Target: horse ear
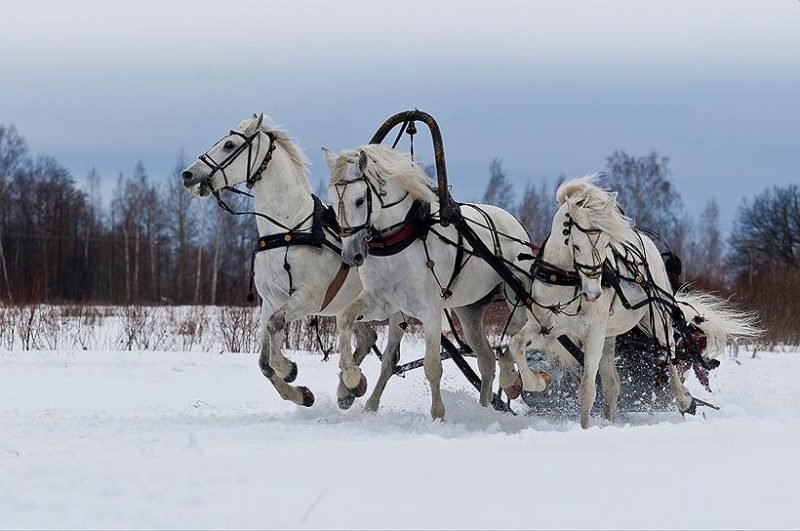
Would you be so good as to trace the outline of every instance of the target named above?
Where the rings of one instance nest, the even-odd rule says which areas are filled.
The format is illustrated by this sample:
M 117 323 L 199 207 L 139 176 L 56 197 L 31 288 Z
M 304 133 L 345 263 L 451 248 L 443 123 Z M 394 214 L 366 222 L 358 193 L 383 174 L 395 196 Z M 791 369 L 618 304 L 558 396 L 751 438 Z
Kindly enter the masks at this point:
M 618 196 L 618 192 L 615 191 L 610 193 L 608 198 L 605 203 L 604 207 L 609 210 L 613 210 L 616 206 L 616 201 Z
M 577 201 L 569 196 L 568 196 L 563 198 L 563 202 L 567 205 L 567 210 L 571 215 L 575 214 L 578 208 Z
M 366 169 L 368 160 L 368 157 L 365 151 L 362 150 L 360 154 L 358 162 L 358 166 L 359 172 L 363 174 Z
M 322 149 L 323 158 L 330 171 L 332 171 L 337 160 L 338 156 L 326 148 L 324 146 Z
M 254 114 L 254 119 L 253 130 L 256 131 L 260 129 L 262 125 L 264 116 L 263 113 L 257 113 L 259 114 Z

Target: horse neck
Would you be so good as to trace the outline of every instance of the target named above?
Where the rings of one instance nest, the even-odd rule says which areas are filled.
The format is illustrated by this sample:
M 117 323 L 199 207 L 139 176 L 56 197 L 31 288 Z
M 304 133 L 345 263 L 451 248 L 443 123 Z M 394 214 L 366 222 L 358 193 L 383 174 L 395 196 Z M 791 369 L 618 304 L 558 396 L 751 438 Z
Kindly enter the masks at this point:
M 563 242 L 567 236 L 563 235 L 565 217 L 557 214 L 552 224 L 550 234 L 542 249 L 542 260 L 546 262 L 562 269 L 569 270 L 574 269 L 574 258 L 570 249 L 569 245 Z
M 304 168 L 298 167 L 287 153 L 278 146 L 268 167 L 260 180 L 253 186 L 254 204 L 256 211 L 278 222 L 286 227 L 293 228 L 306 219 L 313 210 L 313 198 Z M 256 216 L 260 237 L 278 233 L 285 232 L 285 229 L 260 216 Z

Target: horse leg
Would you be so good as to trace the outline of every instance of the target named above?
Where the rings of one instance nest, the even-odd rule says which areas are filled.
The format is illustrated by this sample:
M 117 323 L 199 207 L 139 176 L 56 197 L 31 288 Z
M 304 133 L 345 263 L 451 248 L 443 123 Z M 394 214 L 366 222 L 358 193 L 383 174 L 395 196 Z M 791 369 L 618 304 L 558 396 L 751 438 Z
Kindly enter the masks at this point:
M 298 289 L 266 319 L 265 334 L 270 337 L 271 344 L 269 365 L 285 382 L 293 382 L 297 376 L 297 365 L 285 357 L 282 351 L 283 331 L 287 323 L 306 316 L 315 311 L 320 303 L 305 290 Z
M 475 304 L 455 309 L 467 343 L 476 354 L 481 378 L 481 387 L 479 399 L 480 406 L 486 406 L 491 402 L 493 395 L 493 386 L 496 370 L 496 364 L 495 355 L 488 342 L 483 322 L 483 316 L 487 305 Z
M 398 312 L 389 317 L 389 335 L 386 348 L 383 353 L 380 374 L 372 392 L 365 405 L 364 410 L 368 412 L 372 412 L 377 411 L 380 405 L 380 401 L 386 385 L 393 374 L 400 357 L 400 345 L 404 331 L 401 326 L 404 321 L 402 315 Z
M 339 332 L 340 357 L 339 362 L 340 372 L 337 390 L 338 404 L 341 409 L 348 409 L 353 403 L 356 396 L 361 396 L 367 391 L 367 381 L 360 368 L 356 363 L 353 353 L 351 336 L 357 321 L 363 318 L 366 314 L 367 310 L 373 307 L 375 302 L 373 297 L 366 291 L 362 291 L 357 299 L 337 316 L 337 327 Z
M 353 358 L 353 365 L 359 368 L 361 363 L 377 340 L 377 334 L 367 323 L 357 322 L 352 326 L 356 337 L 356 349 Z M 339 381 L 337 389 L 337 397 L 340 408 L 347 409 L 351 406 L 355 399 L 364 395 L 367 389 L 367 381 L 365 377 L 360 378 L 358 386 L 354 389 L 349 389 L 344 382 L 344 372 L 339 371 Z
M 354 331 L 356 338 L 356 346 L 354 354 L 354 362 L 356 366 L 360 366 L 364 359 L 369 353 L 371 351 L 371 347 L 376 343 L 378 336 L 374 329 L 369 325 L 363 322 L 356 322 L 354 325 Z
M 670 389 L 672 394 L 676 401 L 679 411 L 683 414 L 692 410 L 694 399 L 683 384 L 675 366 L 670 361 L 668 364 L 668 370 L 670 378 Z
M 314 394 L 305 386 L 296 387 L 289 384 L 280 376 L 276 372 L 270 364 L 272 348 L 272 339 L 267 326 L 268 321 L 271 314 L 271 310 L 262 305 L 262 321 L 261 325 L 262 335 L 262 344 L 259 359 L 259 367 L 262 373 L 272 384 L 283 399 L 293 402 L 298 405 L 309 407 L 314 403 Z
M 605 407 L 605 415 L 606 419 L 613 422 L 617 410 L 617 406 L 620 393 L 620 381 L 614 357 L 615 351 L 616 337 L 609 337 L 604 340 L 602 356 L 600 360 L 599 369 L 602 389 L 606 404 Z
M 521 393 L 523 386 L 523 382 L 519 372 L 515 368 L 512 356 L 508 347 L 504 347 L 498 356 L 498 365 L 500 369 L 499 381 L 502 389 L 510 399 L 516 399 Z M 512 336 L 516 334 L 523 328 L 526 323 L 526 316 L 524 308 L 511 308 L 512 314 L 508 332 Z
M 541 336 L 539 326 L 535 321 L 529 320 L 518 333 L 513 335 L 509 343 L 509 350 L 516 364 L 522 379 L 522 385 L 524 389 L 529 392 L 539 392 L 544 391 L 549 381 L 549 377 L 543 373 L 539 372 L 535 373 L 529 368 L 525 352 L 526 348 L 536 347 L 540 343 L 544 342 Z M 505 392 L 511 397 L 515 389 L 504 387 Z M 501 386 L 504 380 L 501 377 Z
M 579 390 L 580 414 L 580 423 L 582 428 L 588 428 L 591 416 L 591 410 L 596 398 L 596 379 L 601 358 L 603 354 L 604 334 L 596 330 L 592 330 L 587 334 L 583 343 L 584 357 L 584 365 Z
M 427 315 L 422 316 L 422 320 L 424 329 L 426 346 L 424 361 L 424 371 L 429 383 L 431 391 L 431 415 L 434 420 L 443 420 L 445 415 L 445 407 L 441 395 L 441 379 L 443 370 L 441 356 L 441 335 L 442 329 L 441 308 L 435 312 L 431 312 Z

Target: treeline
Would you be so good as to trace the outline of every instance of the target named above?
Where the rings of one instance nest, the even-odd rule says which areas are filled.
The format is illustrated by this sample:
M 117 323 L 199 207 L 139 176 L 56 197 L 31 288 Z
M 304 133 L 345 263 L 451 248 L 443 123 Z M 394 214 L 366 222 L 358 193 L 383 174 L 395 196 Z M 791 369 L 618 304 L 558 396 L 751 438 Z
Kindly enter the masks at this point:
M 800 345 L 800 254 L 800 185 L 794 184 L 784 187 L 769 187 L 751 199 L 744 199 L 739 207 L 731 233 L 725 238 L 719 227 L 719 209 L 715 199 L 710 198 L 700 216 L 695 219 L 686 212 L 681 195 L 670 177 L 669 160 L 654 153 L 637 157 L 618 150 L 607 158 L 602 182 L 607 188 L 619 192 L 618 202 L 639 227 L 646 227 L 658 233 L 683 262 L 684 279 L 692 288 L 706 290 L 731 298 L 744 308 L 757 311 L 767 332 L 765 343 L 770 346 L 777 344 Z M 528 184 L 518 200 L 500 160 L 494 159 L 489 167 L 489 178 L 483 200 L 515 212 L 535 242 L 542 242 L 549 232 L 555 209 L 555 191 L 564 179 L 563 175 L 551 183 Z
M 72 175 L 52 157 L 31 155 L 25 141 L 12 126 L 0 126 L 0 300 L 8 302 L 95 302 L 119 304 L 157 303 L 174 304 L 244 304 L 249 278 L 250 255 L 256 235 L 255 223 L 247 216 L 234 217 L 222 212 L 211 200 L 192 197 L 183 187 L 179 176 L 186 162 L 179 156 L 171 175 L 150 176 L 141 162 L 129 174 L 119 174 L 108 202 L 100 194 L 100 177 L 94 169 L 86 178 L 85 186 L 79 186 Z M 774 342 L 800 343 L 800 327 L 794 316 L 800 315 L 800 186 L 772 187 L 741 203 L 731 234 L 724 236 L 719 229 L 719 209 L 713 197 L 696 220 L 686 212 L 680 192 L 671 179 L 668 159 L 653 153 L 637 157 L 618 150 L 606 159 L 605 186 L 619 192 L 619 202 L 638 225 L 655 230 L 684 261 L 684 278 L 694 287 L 717 292 L 759 312 Z M 546 238 L 555 208 L 554 193 L 563 178 L 528 185 L 518 197 L 499 159 L 490 164 L 484 201 L 513 211 L 527 228 L 534 243 Z
M 86 178 L 86 187 L 79 186 L 71 174 L 52 157 L 31 155 L 24 140 L 13 127 L 0 125 L 0 299 L 17 303 L 76 301 L 112 303 L 229 304 L 244 302 L 250 253 L 256 232 L 251 218 L 231 216 L 220 211 L 212 201 L 194 198 L 182 187 L 180 176 L 185 161 L 179 159 L 171 175 L 151 178 L 141 162 L 130 174 L 117 176 L 110 203 L 102 201 L 99 175 L 93 169 Z

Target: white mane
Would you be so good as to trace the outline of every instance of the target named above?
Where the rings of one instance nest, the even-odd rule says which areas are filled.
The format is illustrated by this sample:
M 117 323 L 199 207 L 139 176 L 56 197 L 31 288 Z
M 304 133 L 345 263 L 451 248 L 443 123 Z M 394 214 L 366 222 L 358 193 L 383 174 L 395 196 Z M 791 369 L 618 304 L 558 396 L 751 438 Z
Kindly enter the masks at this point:
M 362 145 L 353 150 L 345 150 L 340 153 L 331 171 L 330 178 L 330 184 L 334 184 L 348 180 L 347 166 L 352 163 L 357 163 L 362 153 L 366 155 L 366 166 L 364 170 L 364 175 L 382 190 L 387 181 L 392 180 L 405 190 L 414 198 L 426 203 L 432 203 L 437 200 L 437 195 L 431 190 L 431 181 L 427 174 L 408 156 L 395 150 L 379 144 Z
M 567 203 L 570 214 L 578 223 L 586 228 L 596 228 L 606 232 L 614 241 L 630 241 L 634 234 L 634 228 L 633 221 L 622 213 L 617 206 L 616 200 L 617 194 L 603 189 L 593 183 L 599 174 L 591 174 L 580 178 L 566 181 L 556 190 L 556 201 L 560 207 Z
M 274 123 L 272 119 L 265 115 L 262 123 L 260 127 L 262 131 L 274 134 L 277 145 L 288 154 L 293 164 L 302 171 L 303 175 L 308 179 L 309 175 L 310 160 L 306 156 L 303 151 L 292 139 L 286 130 Z M 247 135 L 254 133 L 259 119 L 255 117 L 244 119 L 236 129 L 240 132 Z

